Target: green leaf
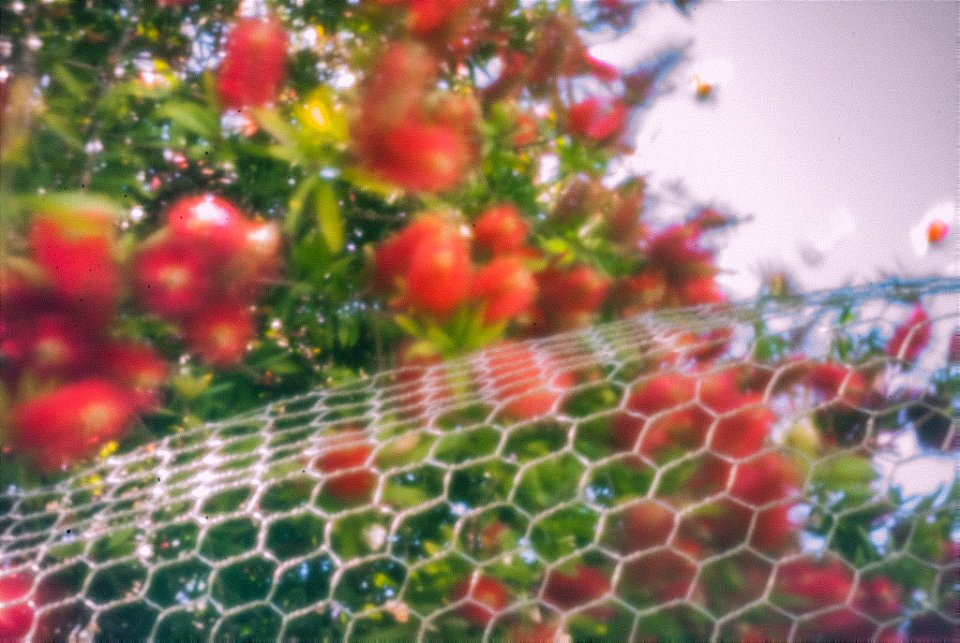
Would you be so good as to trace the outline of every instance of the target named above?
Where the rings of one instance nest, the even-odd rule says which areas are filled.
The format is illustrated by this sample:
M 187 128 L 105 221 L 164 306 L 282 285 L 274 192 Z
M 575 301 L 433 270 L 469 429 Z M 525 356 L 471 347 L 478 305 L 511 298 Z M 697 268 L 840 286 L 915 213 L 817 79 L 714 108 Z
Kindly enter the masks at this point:
M 294 128 L 274 109 L 259 108 L 252 111 L 258 124 L 278 142 L 284 147 L 294 149 L 296 148 L 296 144 L 297 134 Z
M 865 487 L 875 478 L 876 473 L 869 459 L 854 455 L 845 455 L 825 461 L 819 464 L 814 475 L 814 482 L 832 490 L 850 491 Z
M 52 193 L 43 195 L 22 197 L 20 201 L 21 207 L 30 211 L 41 212 L 53 216 L 69 227 L 74 228 L 81 232 L 87 221 L 86 217 L 77 215 L 86 212 L 92 212 L 105 213 L 115 217 L 119 216 L 121 212 L 121 205 L 105 195 L 83 191 L 69 191 Z
M 55 64 L 52 70 L 52 76 L 71 96 L 80 101 L 87 102 L 90 97 L 88 91 L 82 82 L 76 79 L 70 71 L 63 64 Z
M 156 117 L 167 119 L 181 128 L 205 138 L 215 138 L 219 133 L 219 120 L 216 114 L 195 103 L 184 101 L 170 101 L 157 106 Z
M 306 177 L 294 191 L 289 200 L 287 212 L 285 217 L 284 226 L 286 234 L 290 237 L 295 237 L 300 226 L 301 216 L 307 201 L 319 180 L 318 175 L 311 175 Z
M 344 225 L 340 208 L 334 189 L 329 182 L 321 182 L 314 192 L 314 204 L 318 226 L 320 232 L 331 251 L 338 252 L 342 249 L 345 239 Z

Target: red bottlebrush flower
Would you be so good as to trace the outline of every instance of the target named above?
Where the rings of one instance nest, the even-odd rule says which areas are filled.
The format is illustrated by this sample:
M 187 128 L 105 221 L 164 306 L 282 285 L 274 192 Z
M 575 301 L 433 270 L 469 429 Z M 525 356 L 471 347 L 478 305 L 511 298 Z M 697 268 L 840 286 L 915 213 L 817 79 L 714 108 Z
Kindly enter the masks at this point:
M 215 265 L 219 265 L 229 260 L 244 250 L 246 231 L 245 220 L 240 210 L 230 201 L 211 194 L 202 194 L 182 198 L 175 202 L 166 213 L 167 223 L 173 235 L 177 240 L 195 244 L 206 252 L 210 261 Z
M 590 142 L 599 143 L 606 143 L 618 137 L 623 131 L 629 111 L 627 105 L 617 99 L 605 101 L 597 97 L 591 97 L 571 106 L 566 113 L 567 127 L 571 135 Z
M 160 400 L 159 390 L 169 377 L 170 370 L 168 365 L 155 350 L 147 346 L 124 342 L 116 342 L 103 347 L 102 358 L 104 375 L 110 378 L 130 393 L 136 411 L 145 412 L 157 410 Z
M 406 120 L 422 121 L 424 117 L 423 111 L 426 94 L 434 85 L 440 64 L 423 45 L 410 41 L 395 41 L 387 47 L 365 80 L 360 101 L 360 113 L 356 125 L 351 129 L 363 157 L 375 154 L 383 132 Z
M 275 19 L 245 18 L 237 21 L 227 38 L 224 57 L 218 72 L 217 86 L 223 107 L 238 109 L 266 104 L 275 99 L 285 78 L 287 50 L 287 34 Z
M 886 354 L 895 358 L 901 358 L 908 361 L 914 361 L 930 342 L 932 334 L 932 330 L 928 314 L 922 305 L 918 304 L 913 307 L 910 315 L 906 321 L 896 328 L 886 347 Z
M 348 430 L 332 439 L 332 448 L 319 456 L 313 463 L 313 467 L 324 473 L 337 473 L 327 479 L 323 487 L 324 492 L 335 499 L 345 502 L 361 502 L 366 500 L 376 485 L 377 477 L 373 471 L 365 467 L 373 451 L 372 445 L 363 441 L 361 432 L 356 430 Z
M 79 330 L 75 321 L 62 314 L 44 315 L 33 321 L 25 357 L 27 369 L 41 377 L 56 376 L 70 377 L 80 374 L 89 364 L 92 356 L 89 341 Z
M 225 304 L 215 304 L 201 310 L 194 315 L 184 324 L 187 343 L 193 351 L 197 352 L 205 363 L 218 368 L 236 366 L 241 362 L 255 331 L 255 324 L 250 312 L 246 306 L 229 303 Z
M 858 611 L 878 620 L 886 620 L 901 614 L 903 609 L 904 589 L 888 577 L 884 576 L 877 576 L 867 579 L 862 579 L 855 598 L 854 606 Z
M 598 59 L 588 52 L 584 56 L 584 63 L 585 69 L 599 80 L 609 83 L 613 82 L 620 78 L 620 70 L 613 64 Z
M 670 601 L 684 597 L 692 584 L 697 571 L 695 564 L 674 551 L 662 550 L 642 555 L 626 564 L 619 588 L 619 594 L 637 595 L 643 598 L 645 603 L 654 603 Z
M 495 396 L 498 401 L 503 402 L 503 411 L 515 420 L 531 420 L 548 414 L 559 402 L 567 390 L 574 385 L 573 375 L 568 372 L 557 373 L 557 369 L 552 359 L 547 357 L 542 365 L 537 364 L 534 351 L 525 345 L 506 342 L 488 352 L 490 376 L 496 388 Z
M 706 555 L 710 552 L 725 552 L 746 542 L 752 514 L 751 510 L 728 499 L 722 499 L 699 507 L 681 518 L 677 539 L 677 549 L 696 555 Z
M 139 302 L 148 311 L 166 318 L 178 319 L 191 314 L 208 303 L 212 287 L 210 271 L 205 256 L 198 245 L 175 237 L 169 237 L 157 243 L 144 246 L 135 258 L 133 271 L 134 285 Z
M 44 218 L 37 218 L 30 227 L 30 239 L 34 258 L 50 280 L 57 294 L 84 310 L 86 320 L 98 325 L 106 324 L 110 317 L 118 296 L 119 276 L 112 255 L 112 240 L 106 235 L 71 236 L 59 226 Z
M 869 386 L 864 376 L 849 366 L 833 362 L 825 362 L 810 365 L 806 372 L 805 383 L 824 401 L 836 401 L 842 387 L 843 389 L 843 400 L 856 405 L 865 398 L 869 391 Z
M 726 299 L 715 279 L 712 275 L 685 280 L 680 284 L 677 291 L 678 304 L 685 306 L 694 306 L 698 305 L 723 303 Z
M 800 486 L 800 477 L 793 463 L 780 454 L 771 453 L 747 461 L 739 462 L 734 473 L 731 494 L 734 497 L 757 506 L 785 498 L 797 492 Z
M 645 382 L 631 394 L 626 406 L 632 412 L 649 416 L 684 405 L 693 400 L 694 394 L 694 382 L 687 376 L 677 373 L 659 375 Z M 618 448 L 625 450 L 633 450 L 646 420 L 622 412 L 613 419 L 613 439 Z M 668 426 L 670 417 L 666 416 Z M 645 443 L 651 439 L 646 436 Z
M 671 281 L 678 281 L 683 277 L 712 276 L 716 271 L 712 264 L 712 253 L 699 245 L 702 231 L 698 225 L 688 223 L 669 226 L 660 231 L 651 239 L 647 249 L 650 264 L 656 268 L 662 270 L 671 277 Z
M 703 446 L 707 429 L 713 419 L 700 408 L 687 408 L 670 412 L 650 421 L 644 432 L 639 448 L 639 452 L 661 462 L 672 459 Z M 624 425 L 615 425 L 615 440 L 619 446 L 627 436 L 622 433 Z
M 487 209 L 476 221 L 473 225 L 474 241 L 479 248 L 493 255 L 504 254 L 518 250 L 524 245 L 529 229 L 516 207 L 510 204 L 504 204 Z
M 466 299 L 470 286 L 471 267 L 468 246 L 465 240 L 451 231 L 439 236 L 430 243 L 419 243 L 411 258 L 407 282 L 408 289 L 407 293 L 410 304 L 419 309 L 436 316 L 443 317 L 450 314 Z
M 752 454 L 759 450 L 769 434 L 776 419 L 772 411 L 764 404 L 762 394 L 741 392 L 738 382 L 741 372 L 736 369 L 729 369 L 703 377 L 701 383 L 700 399 L 709 409 L 724 415 L 719 419 L 711 444 L 714 451 L 734 457 L 744 457 Z
M 625 533 L 627 537 L 626 551 L 640 551 L 665 544 L 669 538 L 675 521 L 675 514 L 668 508 L 656 502 L 648 500 L 644 500 L 631 505 L 625 513 Z
M 537 119 L 532 114 L 522 113 L 516 114 L 514 132 L 510 140 L 513 146 L 518 147 L 522 147 L 530 145 L 536 142 L 539 134 Z
M 374 280 L 377 286 L 386 289 L 396 285 L 397 280 L 406 278 L 412 257 L 422 243 L 432 243 L 443 235 L 448 227 L 447 223 L 438 215 L 428 214 L 419 217 L 397 233 L 389 237 L 377 247 L 374 257 Z
M 510 599 L 506 586 L 501 582 L 495 579 L 483 576 L 478 576 L 471 591 L 470 584 L 471 578 L 465 579 L 456 585 L 453 591 L 454 600 L 466 599 L 468 600 L 457 610 L 462 617 L 476 627 L 485 627 L 495 615 L 509 605 Z
M 718 453 L 739 458 L 747 456 L 757 452 L 761 448 L 771 431 L 776 419 L 774 413 L 767 407 L 761 404 L 762 396 L 756 395 L 745 400 L 743 409 L 721 419 L 718 423 L 711 442 L 711 448 Z
M 537 279 L 541 289 L 541 300 L 545 308 L 551 311 L 578 312 L 594 312 L 600 307 L 607 295 L 610 284 L 609 280 L 588 266 L 581 265 L 568 269 L 559 269 L 551 268 L 537 274 Z
M 0 640 L 18 640 L 26 636 L 32 624 L 34 615 L 33 609 L 26 602 L 26 597 L 31 587 L 31 582 L 29 578 L 23 575 L 10 575 L 0 577 L 0 603 L 11 603 L 20 599 L 24 601 L 0 607 Z
M 534 624 L 525 626 L 519 625 L 511 629 L 507 637 L 508 643 L 553 643 L 558 637 L 558 631 L 556 626 L 544 624 Z
M 571 609 L 602 597 L 610 592 L 611 587 L 608 578 L 598 569 L 581 564 L 568 573 L 555 569 L 549 571 L 545 580 L 543 595 L 547 602 L 565 610 Z
M 755 549 L 767 553 L 780 553 L 787 544 L 791 543 L 799 528 L 790 518 L 791 505 L 780 504 L 758 511 L 751 539 L 751 544 Z
M 629 316 L 659 306 L 664 300 L 667 293 L 668 284 L 665 275 L 660 271 L 646 271 L 637 275 L 623 278 L 614 284 L 611 295 L 611 300 L 616 308 L 622 311 L 622 315 Z
M 496 257 L 474 275 L 470 296 L 485 303 L 484 320 L 488 323 L 507 321 L 528 312 L 536 297 L 537 286 L 532 274 L 519 259 L 508 257 Z
M 274 221 L 267 222 L 244 222 L 242 250 L 226 268 L 224 272 L 227 282 L 227 291 L 239 297 L 244 297 L 256 292 L 263 282 L 278 273 L 280 266 L 281 233 L 279 225 Z
M 22 402 L 13 408 L 14 442 L 16 448 L 32 452 L 41 466 L 48 469 L 64 466 L 74 460 L 91 454 L 101 445 L 120 436 L 133 417 L 133 408 L 126 394 L 117 385 L 98 379 L 87 379 L 60 388 Z
M 794 613 L 803 614 L 833 606 L 844 605 L 853 587 L 852 573 L 842 562 L 835 560 L 819 563 L 809 559 L 800 559 L 781 564 L 778 570 L 773 592 L 779 603 Z
M 473 152 L 471 143 L 463 133 L 452 127 L 409 119 L 396 124 L 378 137 L 370 152 L 364 158 L 367 168 L 382 178 L 408 190 L 430 192 L 440 192 L 457 186 L 463 179 L 472 162 Z

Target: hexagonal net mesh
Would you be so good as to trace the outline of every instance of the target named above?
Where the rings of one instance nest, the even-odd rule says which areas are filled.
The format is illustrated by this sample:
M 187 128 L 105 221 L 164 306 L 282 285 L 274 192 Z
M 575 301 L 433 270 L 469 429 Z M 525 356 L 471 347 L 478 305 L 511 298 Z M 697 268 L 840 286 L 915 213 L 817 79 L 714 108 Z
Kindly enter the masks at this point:
M 436 640 L 671 639 L 944 639 L 957 636 L 956 419 L 958 280 L 930 279 L 820 292 L 799 298 L 657 313 L 534 341 L 505 344 L 456 361 L 386 372 L 350 384 L 272 403 L 260 410 L 165 438 L 136 451 L 112 457 L 47 489 L 8 489 L 0 501 L 0 600 L 7 627 L 36 639 L 99 637 Z

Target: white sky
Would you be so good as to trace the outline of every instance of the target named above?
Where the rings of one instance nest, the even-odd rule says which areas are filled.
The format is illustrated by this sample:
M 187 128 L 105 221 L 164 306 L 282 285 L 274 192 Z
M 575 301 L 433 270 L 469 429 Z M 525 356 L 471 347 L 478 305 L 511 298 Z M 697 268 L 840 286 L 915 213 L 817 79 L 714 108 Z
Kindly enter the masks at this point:
M 678 90 L 658 101 L 645 115 L 638 137 L 634 167 L 656 185 L 682 179 L 693 198 L 725 205 L 756 218 L 733 233 L 719 260 L 732 273 L 723 277 L 727 286 L 742 296 L 755 293 L 759 266 L 770 265 L 792 269 L 804 289 L 833 286 L 852 281 L 873 280 L 885 274 L 916 275 L 958 271 L 957 232 L 958 170 L 958 2 L 787 2 L 706 2 L 685 19 L 667 6 L 649 5 L 639 17 L 637 29 L 613 48 L 596 48 L 599 56 L 619 62 L 639 61 L 662 44 L 692 42 L 688 64 L 674 75 Z M 909 230 L 927 212 L 938 206 L 953 217 L 951 238 L 938 249 L 918 258 L 909 241 Z M 697 71 L 718 81 L 717 101 L 707 104 L 694 100 L 687 82 Z M 798 251 L 805 246 L 823 257 L 817 266 L 806 265 Z

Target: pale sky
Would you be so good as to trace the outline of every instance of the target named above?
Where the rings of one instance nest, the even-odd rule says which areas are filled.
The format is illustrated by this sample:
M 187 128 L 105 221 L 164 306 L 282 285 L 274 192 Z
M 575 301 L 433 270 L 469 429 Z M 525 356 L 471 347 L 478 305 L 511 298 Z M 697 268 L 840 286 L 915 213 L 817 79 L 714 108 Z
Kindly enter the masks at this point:
M 705 2 L 684 19 L 667 6 L 649 5 L 638 18 L 638 27 L 615 47 L 595 49 L 599 56 L 622 63 L 641 59 L 664 44 L 691 42 L 687 65 L 673 75 L 677 90 L 658 101 L 644 116 L 631 166 L 658 186 L 681 178 L 693 198 L 725 205 L 755 218 L 732 233 L 719 261 L 731 274 L 723 276 L 726 285 L 740 296 L 754 293 L 760 264 L 792 269 L 804 290 L 875 279 L 886 273 L 905 275 L 958 272 L 957 232 L 958 170 L 958 2 Z M 952 219 L 952 237 L 937 250 L 918 258 L 909 241 L 909 231 L 925 213 L 936 207 Z M 696 72 L 718 82 L 716 100 L 706 104 L 694 100 L 689 82 Z M 822 260 L 812 267 L 801 258 L 801 247 Z

